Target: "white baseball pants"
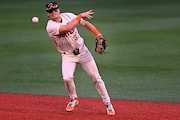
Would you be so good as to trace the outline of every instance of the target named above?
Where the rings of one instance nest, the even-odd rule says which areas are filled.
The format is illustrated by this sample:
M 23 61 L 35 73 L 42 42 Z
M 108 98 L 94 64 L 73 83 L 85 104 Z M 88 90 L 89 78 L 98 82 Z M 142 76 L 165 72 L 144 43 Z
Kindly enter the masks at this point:
M 71 99 L 77 98 L 78 96 L 77 97 L 76 87 L 74 81 L 74 74 L 76 66 L 76 64 L 80 64 L 83 69 L 88 75 L 89 77 L 93 82 L 96 88 L 104 103 L 110 102 L 110 98 L 107 91 L 104 81 L 102 80 L 100 75 L 96 64 L 94 60 L 92 55 L 86 47 L 85 45 L 82 50 L 81 50 L 79 55 L 76 56 L 72 54 L 65 55 L 67 54 L 62 54 L 62 73 L 66 89 L 68 90 L 69 95 Z

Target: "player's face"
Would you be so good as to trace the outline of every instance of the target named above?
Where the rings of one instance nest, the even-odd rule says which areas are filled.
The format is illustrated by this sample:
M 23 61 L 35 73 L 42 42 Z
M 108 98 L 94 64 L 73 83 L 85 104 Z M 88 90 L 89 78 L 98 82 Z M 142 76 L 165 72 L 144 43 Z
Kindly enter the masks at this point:
M 59 12 L 60 14 L 60 9 L 59 8 L 54 10 L 53 10 L 49 12 L 47 12 L 48 17 L 53 20 L 54 20 L 60 17 Z

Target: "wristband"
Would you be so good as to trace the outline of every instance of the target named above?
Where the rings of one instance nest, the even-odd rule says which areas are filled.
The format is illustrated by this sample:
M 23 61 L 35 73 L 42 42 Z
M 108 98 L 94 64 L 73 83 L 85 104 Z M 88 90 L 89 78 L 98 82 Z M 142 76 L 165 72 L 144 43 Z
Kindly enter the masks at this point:
M 82 15 L 80 13 L 76 18 L 76 19 L 79 23 L 82 17 Z

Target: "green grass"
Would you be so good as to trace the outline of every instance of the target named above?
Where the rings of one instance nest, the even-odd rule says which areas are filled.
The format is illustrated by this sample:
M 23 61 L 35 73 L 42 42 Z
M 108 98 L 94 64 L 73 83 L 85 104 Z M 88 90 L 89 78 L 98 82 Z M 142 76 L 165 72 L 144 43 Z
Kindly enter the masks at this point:
M 69 1 L 63 1 L 59 2 L 61 7 L 61 12 L 73 12 L 77 14 L 84 11 L 91 9 L 95 10 L 94 19 L 90 20 L 106 37 L 108 46 L 105 55 L 99 55 L 94 52 L 94 35 L 84 29 L 86 28 L 78 27 L 81 35 L 85 38 L 85 42 L 89 49 L 92 53 L 97 63 L 100 72 L 106 84 L 109 93 L 112 99 L 122 99 L 135 100 L 156 101 L 180 103 L 180 47 L 180 13 L 180 1 L 156 0 L 119 0 L 107 1 L 99 0 L 93 1 L 83 0 Z M 1 14 L 0 25 L 0 92 L 11 93 L 37 94 L 50 95 L 67 95 L 61 75 L 61 59 L 60 55 L 56 50 L 53 44 L 49 38 L 45 30 L 45 26 L 48 18 L 47 17 L 44 8 L 47 0 L 41 1 L 25 1 L 21 0 L 13 1 L 8 0 L 1 2 L 0 7 Z M 77 86 L 77 90 L 80 97 L 99 97 L 99 96 L 93 84 L 81 68 L 78 65 L 75 74 L 75 81 Z M 31 23 L 31 17 L 36 16 L 40 17 L 40 22 L 36 24 Z

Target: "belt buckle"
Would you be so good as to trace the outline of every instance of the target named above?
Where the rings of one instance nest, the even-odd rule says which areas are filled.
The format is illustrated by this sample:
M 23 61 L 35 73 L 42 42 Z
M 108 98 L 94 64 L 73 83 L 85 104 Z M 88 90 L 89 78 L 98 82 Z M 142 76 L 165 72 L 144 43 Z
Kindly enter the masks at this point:
M 75 48 L 77 49 L 73 50 L 73 54 L 76 55 L 80 54 L 79 49 L 80 48 Z

